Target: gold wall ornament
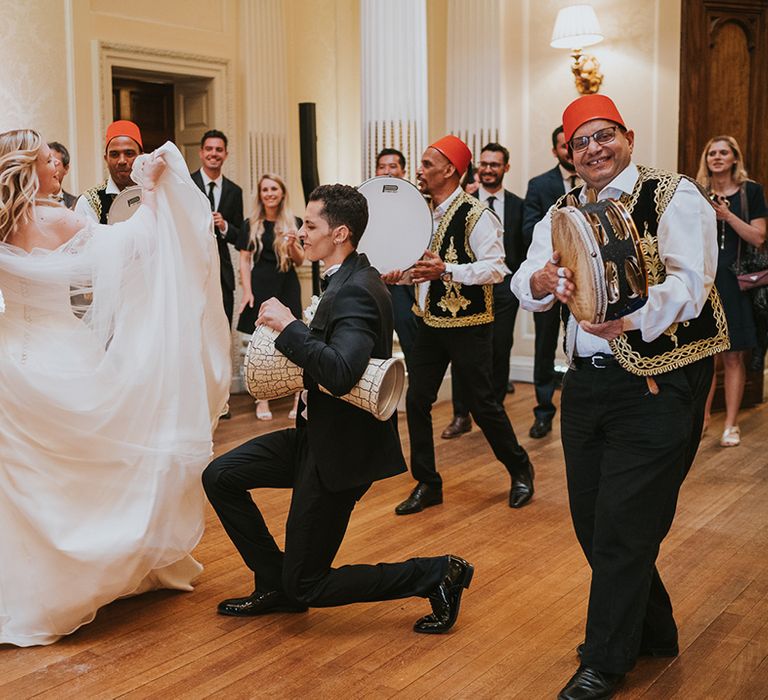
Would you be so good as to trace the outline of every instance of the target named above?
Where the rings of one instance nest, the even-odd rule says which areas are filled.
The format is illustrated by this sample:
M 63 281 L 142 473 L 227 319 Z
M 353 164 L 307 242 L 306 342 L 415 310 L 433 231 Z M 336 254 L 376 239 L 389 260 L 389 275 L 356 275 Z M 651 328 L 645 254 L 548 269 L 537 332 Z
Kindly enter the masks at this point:
M 600 70 L 600 63 L 594 56 L 582 53 L 581 49 L 574 49 L 571 54 L 573 62 L 571 68 L 574 77 L 577 90 L 580 94 L 593 94 L 598 93 L 604 77 Z

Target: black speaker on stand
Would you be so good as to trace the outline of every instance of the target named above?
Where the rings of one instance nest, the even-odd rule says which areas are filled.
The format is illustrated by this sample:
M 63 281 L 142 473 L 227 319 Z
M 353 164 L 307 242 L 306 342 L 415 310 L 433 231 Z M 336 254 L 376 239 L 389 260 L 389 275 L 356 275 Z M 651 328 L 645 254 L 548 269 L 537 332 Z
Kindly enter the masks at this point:
M 299 103 L 300 152 L 301 176 L 305 202 L 309 202 L 309 194 L 320 184 L 319 179 L 317 155 L 316 110 L 316 103 Z M 318 262 L 312 262 L 312 295 L 320 295 L 320 268 Z

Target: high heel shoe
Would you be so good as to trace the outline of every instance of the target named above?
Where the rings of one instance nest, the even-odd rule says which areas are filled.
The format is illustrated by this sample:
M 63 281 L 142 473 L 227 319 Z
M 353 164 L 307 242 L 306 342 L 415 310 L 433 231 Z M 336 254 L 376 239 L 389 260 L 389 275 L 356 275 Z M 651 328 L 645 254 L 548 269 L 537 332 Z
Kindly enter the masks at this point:
M 256 405 L 256 416 L 258 420 L 263 420 L 265 421 L 272 420 L 273 417 L 271 412 L 269 409 L 269 405 L 267 401 L 258 401 Z
M 738 426 L 726 426 L 724 430 L 719 443 L 721 447 L 729 447 L 738 446 L 740 443 L 740 430 Z

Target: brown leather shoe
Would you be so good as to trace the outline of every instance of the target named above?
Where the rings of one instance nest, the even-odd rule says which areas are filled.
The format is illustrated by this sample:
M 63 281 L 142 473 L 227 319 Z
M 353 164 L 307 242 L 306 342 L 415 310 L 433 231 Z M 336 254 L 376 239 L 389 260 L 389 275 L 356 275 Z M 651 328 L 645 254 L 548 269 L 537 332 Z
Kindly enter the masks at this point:
M 456 415 L 448 426 L 443 431 L 441 434 L 441 439 L 450 439 L 458 437 L 462 434 L 471 431 L 472 427 L 472 421 L 470 416 L 460 416 Z

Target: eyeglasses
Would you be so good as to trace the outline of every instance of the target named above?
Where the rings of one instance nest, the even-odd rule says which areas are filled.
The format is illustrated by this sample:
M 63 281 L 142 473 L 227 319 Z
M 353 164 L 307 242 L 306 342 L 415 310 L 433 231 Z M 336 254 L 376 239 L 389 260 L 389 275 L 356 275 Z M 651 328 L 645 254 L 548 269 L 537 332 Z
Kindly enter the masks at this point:
M 577 152 L 585 150 L 589 146 L 590 139 L 594 139 L 597 144 L 604 145 L 612 142 L 615 138 L 618 126 L 612 126 L 601 129 L 590 136 L 573 137 L 570 141 L 569 144 L 573 152 Z
M 484 161 L 480 161 L 478 167 L 480 170 L 485 168 L 490 169 L 501 169 L 504 167 L 504 163 L 499 163 Z

